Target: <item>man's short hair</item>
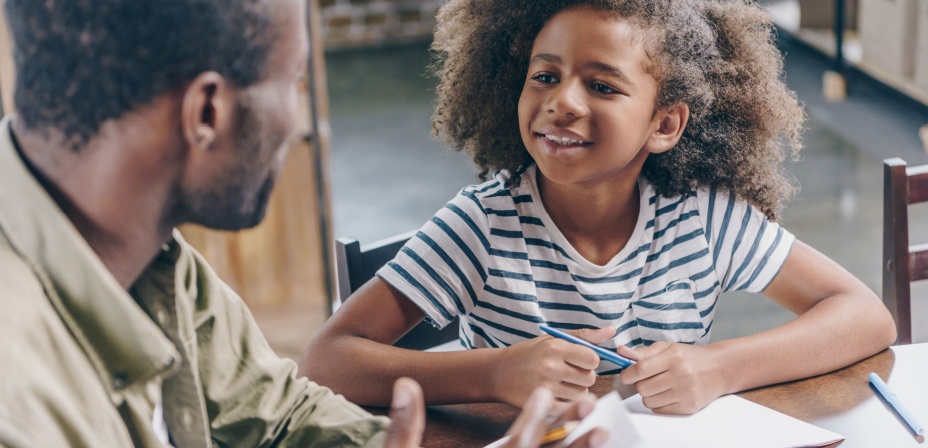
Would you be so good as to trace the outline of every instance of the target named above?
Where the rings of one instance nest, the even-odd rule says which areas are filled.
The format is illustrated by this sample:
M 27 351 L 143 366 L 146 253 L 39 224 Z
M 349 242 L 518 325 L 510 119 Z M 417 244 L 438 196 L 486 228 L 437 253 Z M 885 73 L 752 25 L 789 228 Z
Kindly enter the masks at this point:
M 14 97 L 19 118 L 31 130 L 61 132 L 74 150 L 96 135 L 104 121 L 118 118 L 191 80 L 201 73 L 212 70 L 222 74 L 237 88 L 247 87 L 263 78 L 266 60 L 275 39 L 265 0 L 6 0 L 7 19 L 14 43 L 14 53 L 17 77 Z

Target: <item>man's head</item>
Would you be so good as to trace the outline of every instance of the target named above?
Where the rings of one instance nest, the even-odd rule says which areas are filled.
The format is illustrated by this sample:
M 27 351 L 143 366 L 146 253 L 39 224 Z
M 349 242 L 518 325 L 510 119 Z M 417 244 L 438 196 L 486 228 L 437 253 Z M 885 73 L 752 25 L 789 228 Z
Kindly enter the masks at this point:
M 178 151 L 181 159 L 171 213 L 180 221 L 194 222 L 217 228 L 234 229 L 256 225 L 263 216 L 297 113 L 297 81 L 304 69 L 307 44 L 302 0 L 6 0 L 8 22 L 13 36 L 17 75 L 15 99 L 20 127 L 58 142 L 76 156 L 110 137 L 107 131 L 130 119 L 142 120 L 145 132 L 158 135 L 165 144 L 158 151 Z M 145 127 L 145 112 L 154 107 L 170 108 L 172 121 L 150 120 L 151 127 Z

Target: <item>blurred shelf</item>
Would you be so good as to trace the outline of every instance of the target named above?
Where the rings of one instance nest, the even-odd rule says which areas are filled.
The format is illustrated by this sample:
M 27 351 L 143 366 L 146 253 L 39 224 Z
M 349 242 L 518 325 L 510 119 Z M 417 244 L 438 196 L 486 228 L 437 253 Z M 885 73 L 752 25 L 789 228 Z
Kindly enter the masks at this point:
M 800 28 L 800 9 L 798 0 L 776 0 L 767 2 L 764 6 L 773 18 L 776 25 L 780 32 L 786 32 L 792 37 L 812 47 L 830 58 L 835 57 L 836 42 L 833 30 L 826 28 Z M 862 60 L 862 50 L 855 30 L 847 30 L 843 36 L 843 56 L 846 61 L 856 64 Z M 821 0 L 825 2 L 834 0 Z
M 842 54 L 843 58 L 842 73 L 856 81 L 864 80 L 889 89 L 901 97 L 922 107 L 928 108 L 928 92 L 918 87 L 915 81 L 890 72 L 864 59 L 861 44 L 856 30 L 846 30 L 843 34 Z M 800 8 L 798 0 L 771 0 L 764 3 L 764 8 L 770 13 L 779 32 L 830 59 L 835 59 L 837 46 L 834 30 L 825 28 L 800 28 Z
M 886 70 L 865 60 L 863 60 L 855 64 L 856 68 L 886 85 L 896 90 L 900 93 L 928 107 L 928 93 L 917 86 L 914 80 L 907 79 L 899 75 L 887 72 Z

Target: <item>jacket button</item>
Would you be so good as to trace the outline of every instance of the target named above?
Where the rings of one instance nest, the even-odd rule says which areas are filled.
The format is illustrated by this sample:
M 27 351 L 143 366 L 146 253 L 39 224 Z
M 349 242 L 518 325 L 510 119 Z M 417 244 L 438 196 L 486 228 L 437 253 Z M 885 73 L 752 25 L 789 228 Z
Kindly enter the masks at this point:
M 192 411 L 188 408 L 184 408 L 181 414 L 181 423 L 185 429 L 190 429 L 193 423 L 194 417 Z
M 122 389 L 126 387 L 128 383 L 128 379 L 126 373 L 117 373 L 113 378 L 113 385 L 115 389 Z

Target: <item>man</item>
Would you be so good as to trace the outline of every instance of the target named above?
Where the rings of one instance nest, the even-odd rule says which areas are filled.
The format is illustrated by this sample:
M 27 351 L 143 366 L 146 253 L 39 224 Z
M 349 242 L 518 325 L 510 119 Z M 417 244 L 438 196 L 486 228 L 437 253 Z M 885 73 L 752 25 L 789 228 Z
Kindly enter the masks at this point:
M 420 388 L 408 378 L 395 384 L 391 420 L 373 416 L 322 386 L 294 377 L 295 364 L 274 356 L 242 302 L 173 228 L 187 221 L 230 231 L 259 224 L 293 132 L 297 105 L 296 84 L 304 69 L 307 46 L 303 0 L 6 0 L 7 17 L 13 36 L 18 77 L 14 96 L 19 113 L 0 122 L 0 286 L 0 446 L 187 447 L 232 446 L 416 446 L 425 422 Z M 537 444 L 554 399 L 542 389 L 514 426 L 511 447 Z M 587 399 L 572 409 L 572 419 L 590 411 Z

